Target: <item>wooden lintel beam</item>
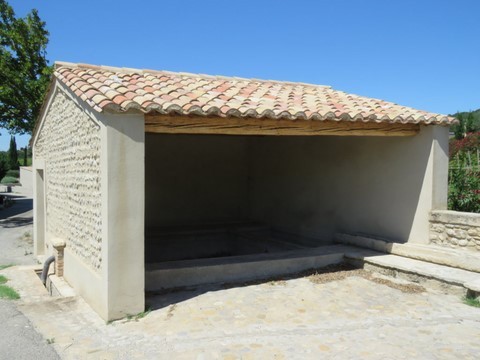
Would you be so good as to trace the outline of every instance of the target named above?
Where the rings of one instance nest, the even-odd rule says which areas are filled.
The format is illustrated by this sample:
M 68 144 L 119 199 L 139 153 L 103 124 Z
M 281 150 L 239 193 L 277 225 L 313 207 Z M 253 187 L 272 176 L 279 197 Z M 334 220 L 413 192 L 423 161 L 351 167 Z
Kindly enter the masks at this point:
M 418 133 L 420 129 L 419 124 L 403 124 L 337 121 L 295 120 L 277 120 L 269 119 L 208 117 L 194 116 L 149 115 L 145 114 L 145 132 L 150 133 L 181 134 L 212 134 L 239 135 L 308 136 L 323 135 L 346 136 L 412 136 Z

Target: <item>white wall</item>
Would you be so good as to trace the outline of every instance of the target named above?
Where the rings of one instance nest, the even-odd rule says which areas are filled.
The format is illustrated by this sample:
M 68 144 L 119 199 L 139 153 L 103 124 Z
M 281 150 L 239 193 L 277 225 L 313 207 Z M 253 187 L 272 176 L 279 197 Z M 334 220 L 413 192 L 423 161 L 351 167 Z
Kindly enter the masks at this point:
M 20 167 L 20 181 L 22 189 L 21 188 L 22 194 L 23 194 L 31 196 L 33 195 L 33 178 L 32 167 Z

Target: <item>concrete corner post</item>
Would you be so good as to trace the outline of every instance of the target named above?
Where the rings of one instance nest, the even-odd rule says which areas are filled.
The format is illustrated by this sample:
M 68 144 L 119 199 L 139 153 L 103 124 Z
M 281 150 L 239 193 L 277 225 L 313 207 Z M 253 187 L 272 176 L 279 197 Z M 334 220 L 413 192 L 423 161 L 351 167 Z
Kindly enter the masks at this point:
M 432 148 L 433 172 L 432 210 L 447 210 L 448 185 L 449 139 L 449 127 L 443 126 L 434 126 L 432 130 L 433 141 Z
M 434 125 L 423 126 L 419 135 L 425 145 L 425 150 L 428 155 L 422 187 L 410 235 L 408 241 L 414 243 L 428 244 L 430 235 L 429 232 L 430 227 L 429 220 L 429 215 L 432 210 L 439 210 L 446 209 L 447 205 L 448 185 L 448 144 L 449 128 L 444 126 Z
M 102 199 L 103 208 L 102 213 L 103 232 L 102 257 L 102 287 L 105 292 L 105 308 L 106 314 L 102 315 L 107 321 L 122 318 L 128 315 L 136 314 L 145 310 L 144 279 L 145 275 L 144 256 L 144 177 L 145 167 L 144 162 L 145 140 L 144 119 L 143 115 L 105 115 L 103 119 L 102 136 Z

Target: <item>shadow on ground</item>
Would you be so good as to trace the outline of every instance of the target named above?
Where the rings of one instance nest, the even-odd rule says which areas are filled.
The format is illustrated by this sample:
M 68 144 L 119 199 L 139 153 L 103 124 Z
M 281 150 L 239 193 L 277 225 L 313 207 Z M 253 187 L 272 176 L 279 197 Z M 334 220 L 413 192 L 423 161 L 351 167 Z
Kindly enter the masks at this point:
M 320 269 L 314 269 L 306 270 L 296 274 L 273 277 L 266 279 L 239 282 L 224 284 L 203 285 L 146 292 L 146 308 L 153 311 L 183 302 L 201 295 L 208 292 L 213 292 L 233 288 L 247 287 L 252 285 L 265 284 L 271 283 L 272 285 L 284 282 L 287 280 L 306 277 L 311 278 L 321 275 L 325 277 L 326 282 L 328 282 L 342 279 L 350 273 L 353 276 L 358 268 L 346 263 L 330 265 Z
M 21 226 L 30 225 L 33 223 L 33 215 L 30 213 L 26 213 L 33 209 L 33 200 L 24 196 L 4 193 L 0 193 L 0 195 L 5 195 L 13 200 L 13 205 L 7 208 L 0 209 L 0 227 L 7 228 L 12 228 Z M 21 214 L 24 216 L 17 216 Z
M 31 217 L 17 217 L 6 220 L 0 220 L 0 227 L 5 228 L 14 228 L 33 224 L 33 218 Z

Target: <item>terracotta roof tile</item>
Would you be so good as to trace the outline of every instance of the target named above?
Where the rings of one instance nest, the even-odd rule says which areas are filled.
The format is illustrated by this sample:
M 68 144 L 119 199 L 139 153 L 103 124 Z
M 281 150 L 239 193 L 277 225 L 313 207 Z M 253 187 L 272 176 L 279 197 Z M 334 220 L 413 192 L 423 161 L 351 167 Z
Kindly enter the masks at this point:
M 381 100 L 359 96 L 335 90 L 329 87 L 309 84 L 222 77 L 196 74 L 176 73 L 164 71 L 130 69 L 67 63 L 56 63 L 55 77 L 98 111 L 108 110 L 117 112 L 134 111 L 165 114 L 174 113 L 186 115 L 192 114 L 205 116 L 210 115 L 222 117 L 251 117 L 260 118 L 353 121 L 398 122 L 405 123 L 448 124 L 455 122 L 454 118 L 402 106 Z

